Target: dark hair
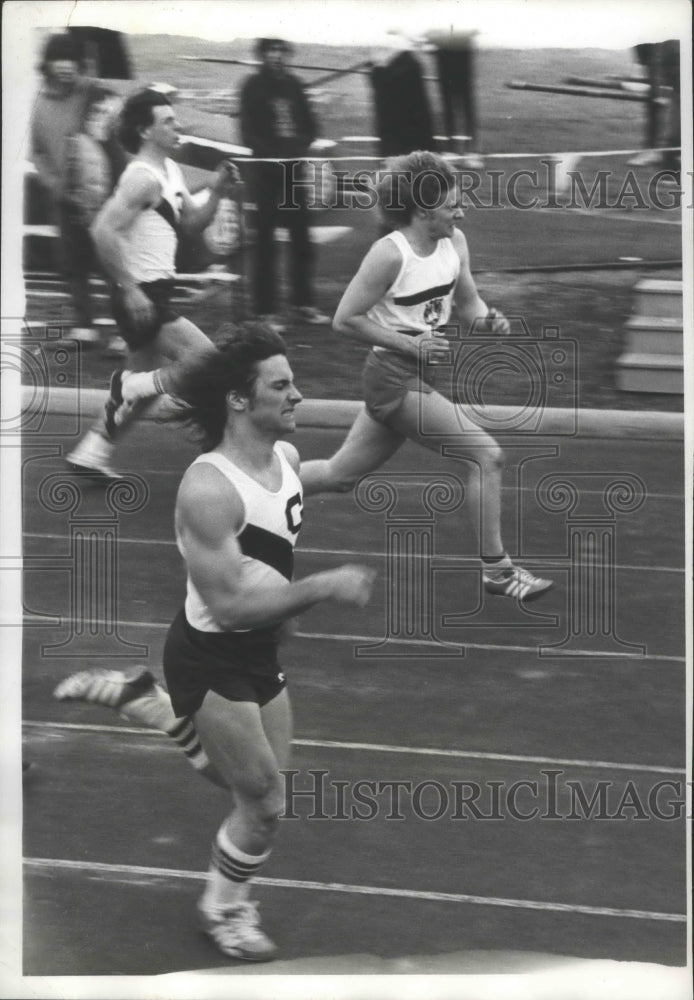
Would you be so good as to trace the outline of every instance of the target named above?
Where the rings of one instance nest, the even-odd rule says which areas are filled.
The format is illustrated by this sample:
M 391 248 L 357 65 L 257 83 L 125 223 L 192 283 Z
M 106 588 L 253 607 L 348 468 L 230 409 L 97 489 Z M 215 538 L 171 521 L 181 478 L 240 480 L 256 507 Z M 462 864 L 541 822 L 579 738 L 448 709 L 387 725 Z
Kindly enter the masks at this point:
M 118 131 L 118 137 L 122 146 L 130 153 L 137 153 L 142 145 L 142 137 L 139 130 L 154 124 L 153 108 L 159 106 L 171 106 L 171 103 L 165 95 L 153 89 L 147 88 L 137 92 L 127 99 L 120 114 L 120 123 Z
M 262 58 L 269 49 L 280 49 L 288 55 L 294 50 L 290 43 L 283 39 L 279 38 L 257 38 L 255 45 L 255 55 Z
M 389 159 L 379 174 L 376 187 L 378 203 L 386 222 L 396 228 L 408 225 L 412 219 L 416 209 L 430 209 L 440 207 L 456 184 L 456 174 L 441 156 L 427 151 L 415 151 L 409 154 Z
M 232 390 L 251 399 L 257 376 L 257 367 L 260 362 L 276 355 L 287 355 L 286 346 L 283 338 L 260 322 L 254 321 L 235 327 L 226 324 L 219 332 L 223 338 L 216 344 L 216 348 L 190 369 L 178 391 L 180 401 L 177 409 L 167 419 L 182 423 L 192 428 L 203 452 L 210 451 L 221 442 L 227 421 L 227 394 Z
M 68 33 L 51 34 L 45 44 L 39 69 L 44 76 L 48 76 L 48 64 L 57 61 L 71 61 L 77 63 L 81 72 L 84 68 L 84 56 L 81 46 L 75 38 Z

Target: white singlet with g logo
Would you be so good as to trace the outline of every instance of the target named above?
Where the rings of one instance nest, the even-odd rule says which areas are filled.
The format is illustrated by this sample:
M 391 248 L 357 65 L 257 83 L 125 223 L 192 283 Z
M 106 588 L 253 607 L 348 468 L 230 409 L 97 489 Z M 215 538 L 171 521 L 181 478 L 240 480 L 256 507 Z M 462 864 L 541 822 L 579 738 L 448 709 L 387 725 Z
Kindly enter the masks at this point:
M 383 298 L 368 310 L 367 317 L 390 330 L 416 335 L 433 331 L 447 323 L 450 317 L 455 286 L 460 272 L 460 259 L 451 239 L 445 238 L 439 240 L 433 253 L 426 257 L 421 257 L 416 254 L 406 238 L 399 230 L 385 236 L 393 241 L 402 254 L 402 264 L 396 279 Z

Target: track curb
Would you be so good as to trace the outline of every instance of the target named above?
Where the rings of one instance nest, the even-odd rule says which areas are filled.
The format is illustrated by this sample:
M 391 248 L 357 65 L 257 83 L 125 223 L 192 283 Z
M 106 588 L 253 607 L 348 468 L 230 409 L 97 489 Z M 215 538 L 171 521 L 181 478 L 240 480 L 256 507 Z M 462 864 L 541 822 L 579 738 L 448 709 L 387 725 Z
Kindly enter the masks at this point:
M 535 437 L 542 436 L 573 436 L 622 439 L 684 440 L 684 414 L 655 411 L 635 411 L 555 408 L 539 409 L 506 406 L 468 407 L 463 408 L 478 426 L 488 429 L 497 436 Z M 23 413 L 67 414 L 74 416 L 77 411 L 81 418 L 94 418 L 101 414 L 108 394 L 104 389 L 51 388 L 47 393 L 30 386 L 22 386 L 21 401 Z M 303 401 L 297 411 L 299 428 L 348 429 L 363 406 L 361 402 L 318 399 Z M 163 405 L 151 410 L 146 419 L 162 417 Z

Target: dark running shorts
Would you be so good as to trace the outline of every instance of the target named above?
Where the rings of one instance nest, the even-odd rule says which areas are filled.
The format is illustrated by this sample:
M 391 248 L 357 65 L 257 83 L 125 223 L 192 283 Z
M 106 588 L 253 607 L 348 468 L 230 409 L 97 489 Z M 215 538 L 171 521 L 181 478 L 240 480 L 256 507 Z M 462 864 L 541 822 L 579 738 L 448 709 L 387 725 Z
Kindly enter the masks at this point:
M 122 291 L 118 287 L 111 288 L 111 303 L 112 315 L 118 326 L 122 336 L 131 350 L 135 351 L 148 345 L 154 340 L 164 324 L 173 321 L 181 315 L 171 306 L 170 302 L 176 283 L 168 278 L 152 282 L 139 284 L 139 288 L 146 294 L 155 307 L 155 318 L 149 325 L 136 328 L 132 326 L 131 321 L 124 307 Z
M 384 424 L 396 412 L 408 392 L 412 391 L 427 394 L 436 391 L 434 387 L 422 380 L 418 361 L 392 351 L 375 352 L 371 350 L 367 357 L 362 374 L 363 397 L 368 412 L 376 420 Z
M 278 662 L 278 640 L 279 628 L 258 629 L 247 632 L 203 632 L 191 627 L 182 609 L 169 629 L 164 647 L 163 664 L 166 683 L 176 717 L 191 716 L 200 708 L 208 691 L 213 691 L 228 700 L 250 702 L 263 706 L 276 697 L 286 685 L 285 675 Z

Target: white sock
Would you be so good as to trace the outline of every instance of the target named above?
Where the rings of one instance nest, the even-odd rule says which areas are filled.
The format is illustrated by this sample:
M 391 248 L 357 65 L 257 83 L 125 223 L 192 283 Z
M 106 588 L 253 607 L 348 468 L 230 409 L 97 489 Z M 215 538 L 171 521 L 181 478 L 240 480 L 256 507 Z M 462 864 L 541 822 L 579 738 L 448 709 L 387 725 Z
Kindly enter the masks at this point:
M 163 392 L 157 371 L 127 373 L 123 379 L 122 388 L 123 398 L 125 402 L 132 405 L 135 401 L 151 398 Z
M 505 572 L 513 568 L 513 564 L 510 558 L 505 551 L 502 557 L 498 558 L 494 558 L 490 559 L 483 556 L 481 558 L 483 567 L 486 572 L 491 573 L 498 571 Z
M 212 857 L 208 873 L 207 885 L 203 897 L 203 906 L 223 909 L 248 899 L 250 880 L 260 869 L 270 856 L 271 849 L 258 856 L 250 855 L 240 850 L 232 844 L 223 825 L 218 832 L 213 846 Z

